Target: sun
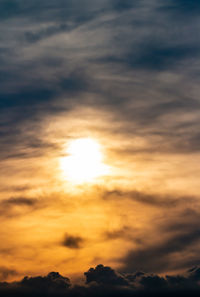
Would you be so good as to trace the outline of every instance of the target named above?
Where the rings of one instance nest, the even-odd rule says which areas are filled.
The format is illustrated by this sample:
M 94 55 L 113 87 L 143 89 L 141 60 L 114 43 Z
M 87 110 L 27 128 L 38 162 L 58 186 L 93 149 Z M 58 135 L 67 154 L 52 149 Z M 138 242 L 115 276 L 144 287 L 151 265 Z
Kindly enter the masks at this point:
M 80 138 L 75 140 L 71 141 L 67 149 L 67 156 L 62 158 L 60 161 L 61 168 L 63 172 L 66 179 L 74 183 L 79 184 L 84 183 L 88 183 L 92 182 L 98 178 L 108 173 L 108 167 L 103 162 L 103 158 L 102 149 L 100 145 L 96 140 L 89 138 Z

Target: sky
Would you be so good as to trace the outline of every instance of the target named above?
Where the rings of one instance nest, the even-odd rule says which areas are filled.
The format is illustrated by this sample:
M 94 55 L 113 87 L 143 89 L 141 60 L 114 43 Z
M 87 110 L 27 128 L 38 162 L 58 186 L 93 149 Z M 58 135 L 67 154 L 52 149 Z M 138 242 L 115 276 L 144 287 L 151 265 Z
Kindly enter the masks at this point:
M 39 275 L 44 276 L 54 270 L 75 280 L 82 278 L 85 271 L 101 264 L 112 270 L 111 274 L 145 272 L 161 276 L 182 274 L 199 265 L 200 231 L 199 224 L 200 218 L 199 185 L 200 169 L 200 102 L 199 97 L 200 57 L 200 2 L 192 0 L 41 0 L 0 0 L 0 199 L 0 257 L 0 281 L 18 281 L 27 275 L 34 277 Z M 80 168 L 72 165 L 66 175 L 66 161 L 70 154 L 70 146 L 82 139 L 88 139 L 98 145 L 101 155 L 101 164 L 104 169 L 99 175 L 77 183 L 69 178 L 72 171 L 80 175 Z M 85 172 L 91 168 L 92 154 L 84 160 Z M 83 147 L 79 142 L 79 148 L 83 153 Z

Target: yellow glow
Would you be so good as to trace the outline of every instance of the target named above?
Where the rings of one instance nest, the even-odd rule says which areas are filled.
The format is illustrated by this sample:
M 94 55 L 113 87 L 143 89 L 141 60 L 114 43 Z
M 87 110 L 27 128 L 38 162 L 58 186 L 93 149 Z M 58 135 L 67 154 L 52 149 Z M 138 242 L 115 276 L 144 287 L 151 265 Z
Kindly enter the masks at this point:
M 102 176 L 108 173 L 108 167 L 102 161 L 103 157 L 100 146 L 98 142 L 92 139 L 88 138 L 80 138 L 82 139 L 77 139 L 71 142 L 67 150 L 68 156 L 61 159 L 61 168 L 63 171 L 66 179 L 74 183 L 78 184 L 92 182 L 97 178 Z

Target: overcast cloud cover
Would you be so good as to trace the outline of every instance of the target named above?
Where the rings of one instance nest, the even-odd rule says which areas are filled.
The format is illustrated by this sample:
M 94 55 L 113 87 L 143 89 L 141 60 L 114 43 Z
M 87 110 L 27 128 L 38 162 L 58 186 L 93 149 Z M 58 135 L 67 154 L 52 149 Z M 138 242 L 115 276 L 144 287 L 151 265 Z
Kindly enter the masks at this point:
M 46 277 L 30 278 L 9 285 L 1 282 L 0 290 L 9 296 L 26 296 L 39 281 L 37 296 L 54 296 L 55 290 L 70 296 L 91 296 L 99 290 L 99 296 L 130 296 L 139 292 L 145 295 L 153 286 L 158 288 L 157 294 L 179 290 L 180 294 L 187 290 L 199 295 L 199 284 L 200 212 L 199 208 L 200 114 L 199 84 L 200 72 L 200 2 L 196 0 L 80 0 L 0 0 L 0 189 L 1 253 L 0 281 L 19 279 L 25 275 L 44 275 L 53 269 L 65 274 L 75 261 L 82 263 L 81 273 L 90 267 L 102 263 L 117 268 L 120 274 L 109 268 L 107 273 L 103 266 L 98 266 L 102 274 L 95 270 L 86 273 L 87 284 L 70 289 L 69 280 L 53 273 Z M 121 169 L 102 185 L 77 195 L 75 201 L 51 172 L 57 170 L 56 160 L 63 156 L 63 147 L 68 139 L 87 136 L 88 131 L 104 143 L 114 167 Z M 165 277 L 169 273 L 180 276 Z M 46 292 L 47 285 L 53 292 Z M 138 270 L 145 273 L 137 275 Z
M 199 69 L 199 40 L 198 36 L 199 26 L 199 6 L 198 1 L 120 1 L 116 0 L 98 1 L 26 1 L 2 0 L 0 4 L 1 12 L 1 49 L 0 53 L 1 65 L 1 123 L 2 159 L 10 155 L 7 144 L 17 145 L 17 153 L 20 153 L 19 139 L 24 142 L 23 136 L 26 131 L 27 120 L 31 127 L 37 129 L 34 125 L 44 117 L 76 106 L 89 104 L 95 107 L 109 109 L 118 120 L 126 125 L 125 131 L 155 137 L 155 145 L 159 145 L 159 150 L 188 153 L 197 152 L 199 148 L 198 114 L 199 108 L 198 87 Z M 29 146 L 39 145 L 36 130 L 35 135 L 31 135 L 32 142 L 25 143 Z

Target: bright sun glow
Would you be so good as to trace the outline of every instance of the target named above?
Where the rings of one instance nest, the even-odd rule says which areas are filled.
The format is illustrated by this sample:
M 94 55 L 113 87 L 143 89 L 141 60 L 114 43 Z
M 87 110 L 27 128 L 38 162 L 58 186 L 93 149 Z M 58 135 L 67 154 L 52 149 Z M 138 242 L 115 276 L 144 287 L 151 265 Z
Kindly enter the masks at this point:
M 95 179 L 108 173 L 108 167 L 102 161 L 103 157 L 100 146 L 98 142 L 92 139 L 88 138 L 80 138 L 82 139 L 77 139 L 71 142 L 67 150 L 68 156 L 61 159 L 61 168 L 63 171 L 66 179 L 74 183 L 80 184 L 83 183 L 93 182 Z

